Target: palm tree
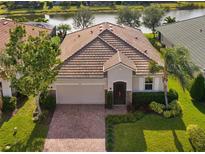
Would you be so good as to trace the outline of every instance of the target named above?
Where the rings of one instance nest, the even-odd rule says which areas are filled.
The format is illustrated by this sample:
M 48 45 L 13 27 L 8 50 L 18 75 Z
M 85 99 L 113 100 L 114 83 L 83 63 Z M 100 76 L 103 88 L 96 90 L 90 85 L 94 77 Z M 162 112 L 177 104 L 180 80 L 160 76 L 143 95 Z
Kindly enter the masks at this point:
M 61 39 L 63 40 L 66 35 L 68 30 L 72 30 L 71 29 L 70 25 L 66 24 L 60 24 L 57 28 L 57 30 L 60 32 L 58 34 Z
M 166 17 L 165 17 L 163 25 L 164 24 L 168 24 L 176 22 L 176 18 L 175 17 L 168 16 Z
M 170 74 L 176 77 L 179 81 L 184 91 L 187 85 L 188 79 L 190 79 L 194 77 L 194 74 L 198 69 L 191 61 L 188 49 L 185 48 L 180 46 L 176 46 L 178 47 L 171 48 L 167 48 L 163 50 L 162 49 L 164 61 L 164 66 L 162 66 L 152 61 L 150 62 L 149 67 L 151 73 L 155 73 L 161 71 L 163 71 L 163 80 L 164 90 L 165 100 L 165 104 L 167 108 L 169 107 L 168 103 L 168 99 L 167 95 L 168 91 L 168 75 Z

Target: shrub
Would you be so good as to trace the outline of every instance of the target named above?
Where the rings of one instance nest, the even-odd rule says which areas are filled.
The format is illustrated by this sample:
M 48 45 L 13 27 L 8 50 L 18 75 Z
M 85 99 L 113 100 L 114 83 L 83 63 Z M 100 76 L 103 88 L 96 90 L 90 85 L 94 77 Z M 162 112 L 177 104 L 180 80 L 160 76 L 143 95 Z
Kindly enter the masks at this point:
M 163 104 L 165 103 L 164 92 L 134 92 L 132 98 L 132 102 L 135 109 L 137 109 L 141 106 L 146 106 L 150 104 L 150 103 L 154 101 L 158 103 Z M 168 101 L 170 102 L 176 99 L 178 99 L 178 94 L 175 90 L 171 89 L 170 90 L 168 93 Z
M 190 93 L 192 98 L 197 101 L 204 101 L 205 99 L 205 95 L 204 97 L 205 91 L 205 80 L 202 74 L 199 74 L 195 80 L 194 81 L 191 87 Z
M 168 93 L 168 98 L 169 102 L 173 101 L 174 100 L 178 100 L 178 95 L 177 91 L 171 88 Z
M 189 136 L 190 141 L 195 150 L 199 152 L 204 152 L 205 150 L 205 131 L 201 128 L 196 125 L 189 125 L 187 128 L 187 132 Z
M 109 109 L 111 109 L 113 106 L 113 96 L 112 91 L 106 91 L 105 94 L 105 101 L 106 99 L 105 107 Z
M 180 105 L 178 101 L 177 100 L 173 100 L 169 105 L 169 107 L 170 108 L 166 109 L 164 104 L 162 104 L 155 102 L 151 102 L 149 106 L 150 108 L 150 109 L 159 114 L 162 114 L 165 118 L 169 118 L 179 116 L 181 114 L 182 110 Z
M 149 105 L 150 109 L 159 114 L 162 114 L 165 107 L 165 105 L 161 104 L 158 103 L 153 101 L 153 103 L 152 101 Z
M 42 109 L 50 110 L 54 110 L 56 106 L 56 101 L 54 96 L 48 94 L 48 92 L 43 92 L 40 96 L 39 102 Z
M 17 101 L 16 97 L 9 97 L 5 96 L 7 97 L 3 97 L 3 106 L 2 111 L 5 112 L 11 112 L 15 110 L 16 108 Z
M 168 110 L 163 112 L 163 116 L 166 118 L 170 118 L 172 115 L 171 111 Z

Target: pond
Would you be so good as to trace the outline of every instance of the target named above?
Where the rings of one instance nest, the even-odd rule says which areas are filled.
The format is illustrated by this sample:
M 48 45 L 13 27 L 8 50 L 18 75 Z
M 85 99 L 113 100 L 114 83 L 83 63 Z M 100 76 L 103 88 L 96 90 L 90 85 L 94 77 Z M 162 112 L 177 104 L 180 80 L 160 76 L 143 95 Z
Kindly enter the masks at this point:
M 168 16 L 175 17 L 176 17 L 176 20 L 179 21 L 188 19 L 200 16 L 205 15 L 205 9 L 195 9 L 191 10 L 176 10 L 170 11 L 165 13 L 164 17 Z M 78 29 L 73 28 L 73 24 L 72 15 L 61 14 L 57 14 L 55 15 L 45 15 L 45 19 L 46 18 L 49 20 L 48 23 L 54 26 L 61 24 L 67 24 L 71 25 L 72 29 L 71 31 L 74 31 Z M 110 22 L 115 24 L 117 21 L 116 16 L 117 18 L 117 14 L 113 13 L 99 13 L 94 15 L 95 17 L 93 24 L 97 24 L 103 22 Z M 141 26 L 140 29 L 145 33 L 150 33 L 151 31 L 145 27 L 143 26 Z

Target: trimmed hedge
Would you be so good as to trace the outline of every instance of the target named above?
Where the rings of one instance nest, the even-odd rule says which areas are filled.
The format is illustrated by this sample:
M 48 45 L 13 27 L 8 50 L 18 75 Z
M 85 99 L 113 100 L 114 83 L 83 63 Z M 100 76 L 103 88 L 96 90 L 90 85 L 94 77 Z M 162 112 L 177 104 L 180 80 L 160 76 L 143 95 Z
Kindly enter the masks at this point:
M 106 118 L 106 149 L 107 151 L 111 151 L 113 150 L 114 136 L 113 134 L 115 133 L 113 131 L 114 125 L 122 123 L 128 123 L 135 122 L 139 120 L 144 117 L 144 113 L 142 112 L 132 112 L 134 113 L 130 113 L 123 115 L 108 115 Z
M 134 92 L 132 98 L 132 102 L 135 109 L 137 109 L 141 106 L 147 106 L 152 102 L 154 101 L 158 103 L 163 104 L 165 103 L 164 92 Z M 174 100 L 178 100 L 178 94 L 174 89 L 170 89 L 168 93 L 168 101 L 171 102 Z
M 197 101 L 204 101 L 205 99 L 205 80 L 202 74 L 199 74 L 195 80 L 194 81 L 192 85 L 190 90 L 190 94 L 193 99 Z
M 195 150 L 195 151 L 200 152 L 204 152 L 205 150 L 205 131 L 203 129 L 196 125 L 189 125 L 187 128 L 187 132 L 189 136 L 189 139 L 192 145 Z
M 113 105 L 113 95 L 112 91 L 105 91 L 105 99 L 106 103 L 105 101 L 105 107 L 109 109 L 112 109 Z
M 51 110 L 55 110 L 56 106 L 56 100 L 54 96 L 48 94 L 48 92 L 43 92 L 40 96 L 39 102 L 42 109 Z
M 17 101 L 16 97 L 11 97 L 5 96 L 7 97 L 3 97 L 3 106 L 2 111 L 5 112 L 11 112 L 15 110 L 16 108 Z

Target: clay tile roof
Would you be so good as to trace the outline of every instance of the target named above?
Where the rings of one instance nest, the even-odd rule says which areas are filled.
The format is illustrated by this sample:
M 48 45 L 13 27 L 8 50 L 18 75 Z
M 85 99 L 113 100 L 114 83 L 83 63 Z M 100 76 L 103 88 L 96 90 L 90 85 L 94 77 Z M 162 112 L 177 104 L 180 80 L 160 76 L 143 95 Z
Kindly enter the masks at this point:
M 6 19 L 0 19 L 0 52 L 1 52 L 5 49 L 5 45 L 9 42 L 10 36 L 9 30 L 10 32 L 10 30 L 15 28 L 15 27 L 20 25 L 24 26 L 27 33 L 27 36 L 38 36 L 40 31 L 41 32 L 44 31 L 48 33 L 51 33 L 52 30 L 50 29 L 42 28 L 30 25 L 19 23 L 17 23 L 14 21 Z
M 65 38 L 60 47 L 61 49 L 61 55 L 60 57 L 62 61 L 66 60 L 68 58 L 98 36 L 103 32 L 106 30 L 108 30 L 124 41 L 128 44 L 147 56 L 149 58 L 163 65 L 162 60 L 159 53 L 151 44 L 141 31 L 127 26 L 121 26 L 106 22 L 104 22 L 85 29 L 68 34 Z
M 132 61 L 126 56 L 121 52 L 118 51 L 117 53 L 112 56 L 109 60 L 105 62 L 103 66 L 103 70 L 104 72 L 116 65 L 121 63 L 122 64 L 123 64 L 128 67 L 134 71 L 136 71 L 136 67 L 133 61 Z

